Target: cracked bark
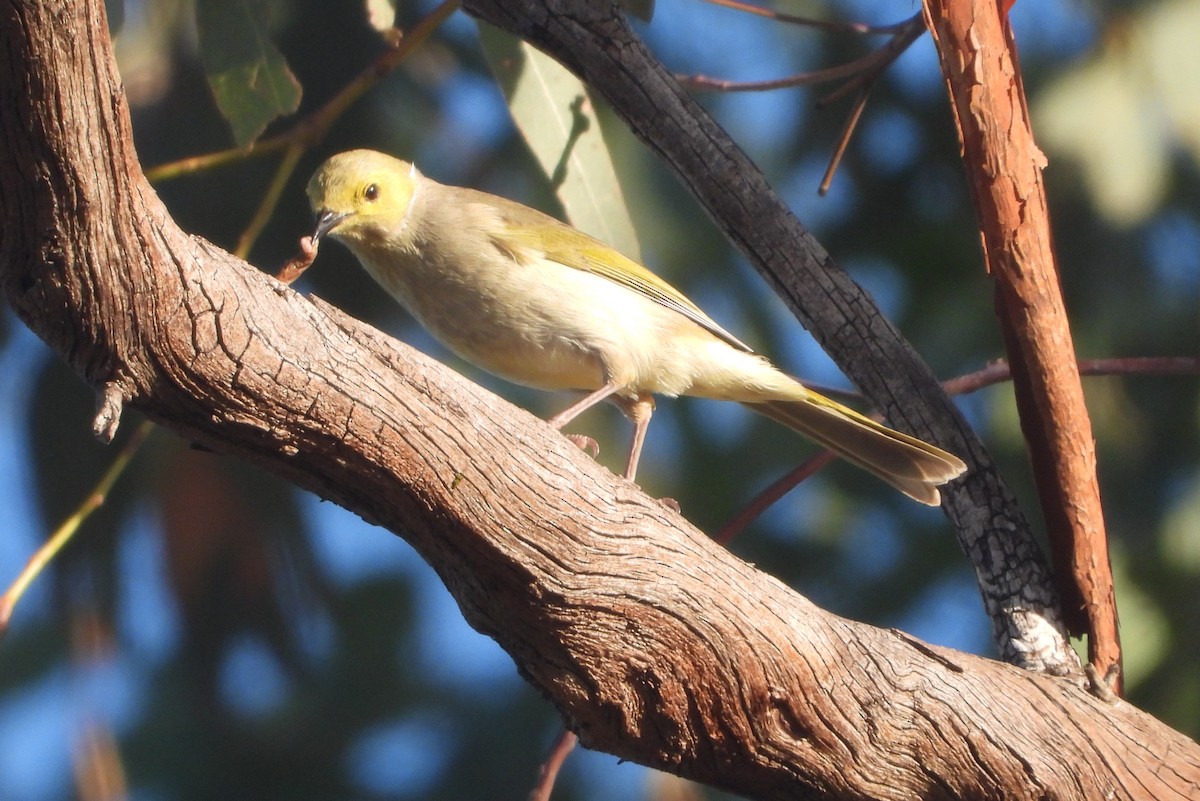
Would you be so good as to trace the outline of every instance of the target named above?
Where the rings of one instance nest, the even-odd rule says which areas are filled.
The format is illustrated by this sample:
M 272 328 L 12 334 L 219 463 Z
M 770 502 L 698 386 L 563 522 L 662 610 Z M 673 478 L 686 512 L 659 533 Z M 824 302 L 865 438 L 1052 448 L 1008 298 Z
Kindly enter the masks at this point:
M 495 638 L 589 746 L 759 799 L 997 799 L 1192 798 L 1200 789 L 1200 747 L 1124 702 L 1104 703 L 1072 682 L 916 642 L 911 637 L 831 616 L 714 544 L 677 515 L 597 465 L 549 427 L 422 356 L 318 301 L 304 298 L 174 224 L 139 170 L 100 2 L 0 1 L 0 292 L 27 324 L 95 387 L 208 447 L 251 461 L 400 534 L 437 570 L 473 626 Z

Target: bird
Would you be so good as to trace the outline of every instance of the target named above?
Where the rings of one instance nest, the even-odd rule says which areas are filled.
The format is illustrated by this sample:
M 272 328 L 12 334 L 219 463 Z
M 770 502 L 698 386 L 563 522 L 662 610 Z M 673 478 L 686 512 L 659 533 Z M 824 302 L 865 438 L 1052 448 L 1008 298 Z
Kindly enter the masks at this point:
M 439 341 L 466 361 L 511 382 L 545 390 L 574 390 L 588 394 L 546 422 L 559 430 L 602 400 L 616 404 L 635 427 L 624 476 L 634 480 L 656 397 L 690 396 L 739 402 L 833 451 L 921 503 L 936 506 L 941 502 L 938 487 L 966 472 L 966 464 L 945 450 L 886 426 L 812 390 L 779 369 L 719 325 L 672 285 L 615 249 L 553 217 L 512 200 L 473 189 L 441 184 L 422 174 L 414 164 L 378 151 L 360 149 L 334 154 L 317 168 L 305 190 L 316 218 L 313 249 L 327 236 L 347 246 L 371 277 Z

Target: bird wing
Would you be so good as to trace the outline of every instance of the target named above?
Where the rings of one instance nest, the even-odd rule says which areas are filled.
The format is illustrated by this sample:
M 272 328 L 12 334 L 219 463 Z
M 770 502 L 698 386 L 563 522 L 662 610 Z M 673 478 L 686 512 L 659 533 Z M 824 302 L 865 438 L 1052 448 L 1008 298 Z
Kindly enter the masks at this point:
M 534 227 L 517 219 L 505 208 L 513 201 L 507 201 L 498 206 L 505 225 L 503 234 L 492 234 L 492 240 L 497 247 L 520 259 L 520 252 L 532 250 L 557 263 L 606 278 L 683 315 L 733 347 L 746 352 L 753 352 L 751 348 L 720 326 L 683 294 L 653 272 L 598 240 L 548 215 L 537 213 L 538 226 Z M 525 217 L 529 209 L 518 206 Z

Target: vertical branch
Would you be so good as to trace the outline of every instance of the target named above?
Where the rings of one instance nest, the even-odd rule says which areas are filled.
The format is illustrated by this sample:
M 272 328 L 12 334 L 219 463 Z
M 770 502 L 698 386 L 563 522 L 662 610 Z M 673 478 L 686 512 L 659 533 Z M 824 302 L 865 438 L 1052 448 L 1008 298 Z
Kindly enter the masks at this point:
M 1041 504 L 1059 573 L 1059 587 L 1070 629 L 1088 634 L 1090 662 L 1103 672 L 1120 663 L 1120 653 L 1113 588 L 1096 471 L 1095 448 L 1055 262 L 1042 170 L 1046 161 L 1033 139 L 1012 32 L 996 0 L 925 0 L 926 21 L 937 46 L 963 148 L 963 156 L 980 224 L 986 264 L 996 286 L 996 304 L 1010 361 L 1022 428 L 1029 447 Z

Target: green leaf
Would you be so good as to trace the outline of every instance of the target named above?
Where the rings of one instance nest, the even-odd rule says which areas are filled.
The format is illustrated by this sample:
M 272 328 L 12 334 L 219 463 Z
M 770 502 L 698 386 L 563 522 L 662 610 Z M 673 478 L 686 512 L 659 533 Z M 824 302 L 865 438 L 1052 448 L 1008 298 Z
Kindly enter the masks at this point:
M 219 108 L 230 123 L 237 146 L 246 147 L 252 143 L 272 120 L 295 111 L 300 103 L 301 86 L 289 69 L 282 54 L 268 38 L 269 8 L 264 0 L 196 0 L 196 12 L 201 58 Z
M 640 248 L 591 99 L 583 83 L 554 60 L 522 41 L 481 21 L 479 27 L 485 56 L 507 100 L 511 115 L 536 158 L 553 184 L 571 224 L 640 262 Z

